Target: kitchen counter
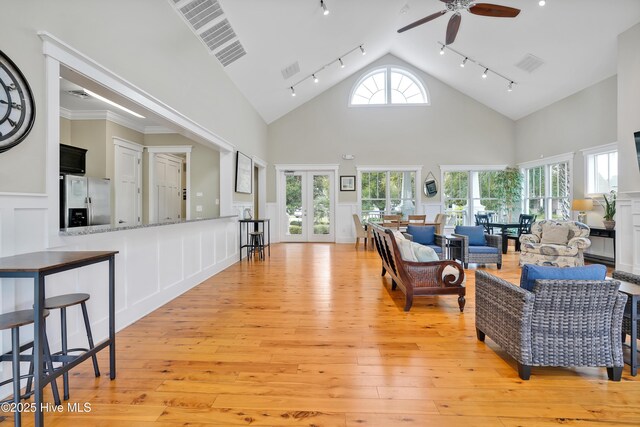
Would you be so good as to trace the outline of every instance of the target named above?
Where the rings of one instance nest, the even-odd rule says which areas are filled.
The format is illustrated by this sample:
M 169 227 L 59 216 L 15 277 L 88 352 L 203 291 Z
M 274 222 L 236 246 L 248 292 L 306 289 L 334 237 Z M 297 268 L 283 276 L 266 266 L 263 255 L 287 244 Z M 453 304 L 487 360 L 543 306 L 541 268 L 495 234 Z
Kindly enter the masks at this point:
M 133 225 L 102 225 L 83 227 L 76 227 L 60 230 L 59 236 L 77 236 L 94 234 L 111 232 L 135 229 L 146 228 L 170 225 L 185 223 L 189 223 L 222 219 L 237 218 L 237 215 L 230 215 L 226 216 L 220 216 L 216 217 L 186 220 L 183 219 L 179 220 L 157 223 Z

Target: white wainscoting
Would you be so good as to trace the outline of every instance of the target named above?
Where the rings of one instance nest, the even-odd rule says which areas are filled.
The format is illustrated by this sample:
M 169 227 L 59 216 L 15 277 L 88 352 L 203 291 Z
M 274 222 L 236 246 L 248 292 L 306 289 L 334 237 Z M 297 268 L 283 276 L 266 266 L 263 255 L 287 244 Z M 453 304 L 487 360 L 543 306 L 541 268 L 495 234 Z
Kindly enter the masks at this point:
M 116 330 L 120 330 L 238 261 L 238 225 L 236 216 L 232 217 L 79 236 L 56 236 L 54 246 L 49 243 L 47 197 L 42 195 L 0 195 L 0 256 L 7 256 L 41 250 L 117 250 L 116 263 Z M 98 342 L 108 337 L 108 263 L 101 263 L 47 277 L 46 286 L 47 296 L 76 292 L 85 292 L 91 295 L 88 307 L 94 338 Z M 0 279 L 0 307 L 3 312 L 31 308 L 33 301 L 33 281 L 25 279 Z M 69 343 L 71 347 L 86 347 L 86 338 L 80 311 L 73 308 L 68 311 Z M 47 321 L 48 338 L 54 352 L 60 348 L 59 315 L 56 311 Z M 0 343 L 0 351 L 5 352 L 11 348 L 10 331 L 4 331 Z M 24 327 L 21 331 L 21 342 L 29 342 L 33 336 L 32 328 Z M 0 381 L 11 377 L 8 364 L 0 364 Z M 11 391 L 9 385 L 0 389 L 0 398 L 9 395 Z
M 632 193 L 620 193 L 617 200 L 616 227 L 616 268 L 625 271 L 636 274 L 640 274 L 640 192 L 634 192 Z
M 271 234 L 272 243 L 276 243 L 280 242 L 280 218 L 278 214 L 278 206 L 277 202 L 269 202 L 266 204 L 267 214 L 266 218 L 270 218 Z

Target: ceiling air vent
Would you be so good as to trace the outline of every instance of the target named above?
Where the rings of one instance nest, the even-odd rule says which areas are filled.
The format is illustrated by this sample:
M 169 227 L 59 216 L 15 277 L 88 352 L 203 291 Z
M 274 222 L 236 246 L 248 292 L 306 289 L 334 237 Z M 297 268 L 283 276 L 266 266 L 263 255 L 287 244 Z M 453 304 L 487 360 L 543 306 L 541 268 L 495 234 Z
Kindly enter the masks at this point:
M 237 37 L 235 33 L 231 27 L 228 20 L 224 19 L 223 21 L 215 25 L 209 29 L 203 32 L 200 36 L 207 45 L 211 51 L 213 51 L 221 47 L 226 43 Z
M 217 0 L 195 0 L 179 9 L 191 25 L 192 25 L 196 31 L 206 24 L 212 21 L 223 14 L 223 12 Z
M 90 95 L 82 89 L 78 89 L 80 90 L 71 90 L 66 92 L 71 95 L 82 99 L 86 99 L 90 98 Z
M 537 69 L 544 64 L 543 60 L 531 54 L 527 54 L 522 60 L 515 64 L 517 68 L 518 68 L 529 73 L 531 73 Z
M 218 0 L 170 0 L 173 4 L 175 9 L 181 14 L 188 23 L 191 29 L 201 40 L 206 46 L 210 52 L 215 54 L 218 59 L 225 67 L 229 65 L 246 54 L 246 52 L 240 42 L 235 32 L 226 18 Z
M 297 60 L 296 62 L 281 70 L 282 75 L 285 80 L 291 77 L 300 72 L 299 62 L 298 64 Z
M 239 41 L 236 41 L 231 44 L 215 54 L 218 59 L 225 67 L 238 59 L 246 54 L 244 49 Z

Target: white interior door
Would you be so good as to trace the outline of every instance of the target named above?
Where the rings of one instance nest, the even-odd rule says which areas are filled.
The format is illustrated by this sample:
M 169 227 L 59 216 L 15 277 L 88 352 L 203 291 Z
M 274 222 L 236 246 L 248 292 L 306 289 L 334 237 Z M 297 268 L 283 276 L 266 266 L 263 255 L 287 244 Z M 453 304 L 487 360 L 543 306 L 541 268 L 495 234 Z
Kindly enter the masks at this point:
M 116 139 L 115 144 L 115 211 L 116 216 L 115 221 L 116 225 L 138 225 L 142 223 L 141 217 L 142 213 L 141 180 L 141 168 L 142 146 L 117 140 Z
M 157 196 L 156 201 L 156 217 L 159 222 L 176 220 L 181 218 L 181 168 L 182 162 L 179 158 L 167 155 L 156 155 L 154 161 L 155 178 L 154 182 Z
M 334 188 L 335 182 L 335 173 L 331 171 L 297 171 L 283 173 L 284 191 L 283 233 L 282 240 L 288 242 L 335 242 Z

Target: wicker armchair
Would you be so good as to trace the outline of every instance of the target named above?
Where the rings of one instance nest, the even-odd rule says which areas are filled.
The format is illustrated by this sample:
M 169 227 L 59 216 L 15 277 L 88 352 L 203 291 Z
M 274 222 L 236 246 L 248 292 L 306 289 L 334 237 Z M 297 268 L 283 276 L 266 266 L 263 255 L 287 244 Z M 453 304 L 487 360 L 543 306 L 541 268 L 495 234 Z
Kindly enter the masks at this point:
M 485 233 L 486 246 L 473 247 L 469 245 L 469 237 L 466 235 L 453 233 L 452 236 L 458 239 L 451 242 L 451 258 L 455 260 L 459 260 L 467 270 L 469 263 L 483 264 L 496 263 L 499 270 L 502 266 L 502 236 L 489 234 Z M 491 248 L 496 250 L 489 250 L 486 248 Z
M 598 281 L 575 281 L 537 280 L 532 293 L 484 271 L 476 271 L 476 330 L 478 340 L 483 341 L 487 335 L 517 361 L 520 379 L 529 380 L 532 366 L 572 367 L 577 366 L 605 366 L 610 380 L 619 382 L 624 364 L 623 359 L 621 335 L 622 320 L 627 296 L 618 292 L 619 282 L 614 280 Z
M 640 276 L 630 273 L 625 272 L 618 270 L 616 270 L 612 273 L 612 277 L 615 279 L 640 285 Z M 629 318 L 625 317 L 623 318 L 622 333 L 622 341 L 624 342 L 626 339 L 626 334 L 631 335 L 631 322 Z M 640 319 L 637 325 L 640 329 Z M 640 310 L 640 304 L 638 304 L 638 310 Z
M 584 265 L 583 251 L 591 245 L 591 241 L 588 238 L 591 229 L 585 224 L 575 221 L 565 221 L 543 220 L 532 224 L 530 234 L 524 234 L 520 236 L 520 266 L 527 264 L 562 267 L 571 267 Z M 570 227 L 566 244 L 555 244 L 541 243 L 542 240 L 543 228 L 546 224 L 555 225 L 567 224 Z

